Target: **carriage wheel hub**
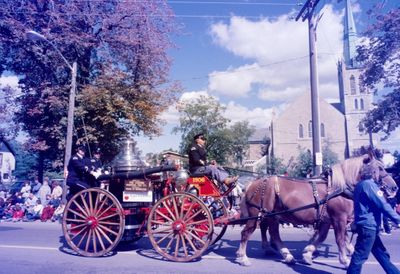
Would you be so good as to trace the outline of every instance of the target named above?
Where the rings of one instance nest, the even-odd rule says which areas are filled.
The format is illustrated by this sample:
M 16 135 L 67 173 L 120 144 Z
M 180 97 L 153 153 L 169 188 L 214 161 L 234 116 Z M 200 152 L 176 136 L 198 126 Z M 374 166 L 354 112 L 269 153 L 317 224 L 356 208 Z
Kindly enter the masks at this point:
M 181 220 L 177 220 L 179 221 L 175 221 L 172 225 L 172 228 L 175 234 L 176 233 L 180 233 L 180 234 L 184 232 L 186 228 L 186 226 Z
M 97 219 L 95 217 L 91 216 L 89 217 L 88 217 L 86 221 L 87 225 L 91 227 L 93 229 L 97 227 L 98 223 Z

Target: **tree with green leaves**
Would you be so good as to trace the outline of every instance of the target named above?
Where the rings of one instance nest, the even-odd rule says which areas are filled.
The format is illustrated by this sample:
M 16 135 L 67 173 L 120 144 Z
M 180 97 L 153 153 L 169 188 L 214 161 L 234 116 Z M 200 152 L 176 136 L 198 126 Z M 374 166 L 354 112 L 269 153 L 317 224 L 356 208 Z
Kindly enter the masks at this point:
M 0 74 L 9 71 L 19 76 L 19 83 L 21 91 L 18 102 L 20 107 L 16 114 L 16 124 L 21 125 L 22 129 L 29 134 L 30 149 L 39 153 L 39 168 L 44 166 L 46 159 L 62 165 L 67 118 L 68 100 L 71 77 L 71 72 L 59 55 L 60 52 L 71 65 L 75 60 L 78 65 L 78 90 L 75 140 L 83 142 L 83 121 L 86 122 L 89 140 L 105 146 L 103 150 L 106 154 L 113 154 L 120 137 L 142 133 L 149 136 L 157 135 L 160 121 L 157 115 L 166 109 L 175 98 L 176 86 L 167 80 L 171 63 L 167 55 L 167 50 L 173 46 L 169 37 L 176 29 L 173 13 L 165 0 L 153 0 L 132 2 L 120 0 L 110 1 L 105 0 L 53 1 L 0 0 Z M 32 41 L 26 34 L 31 29 L 43 35 L 47 40 Z M 108 110 L 102 114 L 97 109 Z
M 312 156 L 311 151 L 300 146 L 298 146 L 298 150 L 299 154 L 296 158 L 296 160 L 288 170 L 288 172 L 289 176 L 294 177 L 306 177 L 309 171 L 313 169 L 313 160 Z
M 185 155 L 193 142 L 193 137 L 197 134 L 203 132 L 207 138 L 206 147 L 208 154 L 208 159 L 214 159 L 220 164 L 226 164 L 230 160 L 235 162 L 239 159 L 244 156 L 244 153 L 248 147 L 248 138 L 253 134 L 254 130 L 246 121 L 234 123 L 233 125 L 228 126 L 229 119 L 225 118 L 224 113 L 226 108 L 219 103 L 214 97 L 208 96 L 200 96 L 200 97 L 184 101 L 179 104 L 178 109 L 180 116 L 180 125 L 173 129 L 174 134 L 180 132 L 182 140 L 180 146 L 181 153 Z
M 397 7 L 382 15 L 380 8 L 374 8 L 369 12 L 371 16 L 375 18 L 374 22 L 370 25 L 365 33 L 366 39 L 365 43 L 357 49 L 358 55 L 357 59 L 363 64 L 365 70 L 361 77 L 363 86 L 376 91 L 383 86 L 388 92 L 382 95 L 382 99 L 378 101 L 375 108 L 371 110 L 362 122 L 368 132 L 381 132 L 385 133 L 385 139 L 400 125 L 400 20 L 400 7 Z

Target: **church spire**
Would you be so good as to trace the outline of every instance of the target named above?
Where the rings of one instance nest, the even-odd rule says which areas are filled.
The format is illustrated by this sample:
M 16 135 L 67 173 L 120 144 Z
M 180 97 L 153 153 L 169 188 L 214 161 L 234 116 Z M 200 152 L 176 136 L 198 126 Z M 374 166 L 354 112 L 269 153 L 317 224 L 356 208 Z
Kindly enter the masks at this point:
M 345 0 L 346 4 L 344 22 L 344 35 L 343 40 L 344 44 L 343 45 L 344 57 L 346 68 L 357 68 L 357 64 L 355 60 L 356 52 L 356 47 L 357 35 L 351 7 L 351 0 Z

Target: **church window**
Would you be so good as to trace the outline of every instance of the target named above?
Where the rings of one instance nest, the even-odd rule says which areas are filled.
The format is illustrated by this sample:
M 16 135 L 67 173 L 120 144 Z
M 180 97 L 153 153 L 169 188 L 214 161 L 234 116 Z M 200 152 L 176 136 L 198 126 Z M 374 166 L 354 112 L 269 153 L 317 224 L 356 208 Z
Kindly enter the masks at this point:
M 356 83 L 354 75 L 351 75 L 350 80 L 350 91 L 352 95 L 356 94 Z
M 304 138 L 304 136 L 303 125 L 301 124 L 299 124 L 299 138 Z
M 364 101 L 361 97 L 360 102 L 360 109 L 363 110 L 364 110 Z
M 310 137 L 311 139 L 312 135 L 312 122 L 310 119 L 308 126 L 308 137 Z
M 354 107 L 357 111 L 358 109 L 358 101 L 356 98 L 354 101 Z
M 363 86 L 362 81 L 360 76 L 359 81 L 359 83 L 360 93 L 365 94 L 366 92 L 366 88 Z
M 321 123 L 320 129 L 320 133 L 321 137 L 325 137 L 325 128 L 324 123 Z

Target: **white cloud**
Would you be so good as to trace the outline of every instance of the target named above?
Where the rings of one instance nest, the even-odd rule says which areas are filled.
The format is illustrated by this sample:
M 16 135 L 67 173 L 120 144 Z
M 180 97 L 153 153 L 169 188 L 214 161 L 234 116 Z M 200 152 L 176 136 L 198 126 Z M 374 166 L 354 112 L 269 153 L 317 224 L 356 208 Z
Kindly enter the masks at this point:
M 232 123 L 238 122 L 246 120 L 250 123 L 248 124 L 255 126 L 259 128 L 264 128 L 269 126 L 272 116 L 273 108 L 264 108 L 266 109 L 260 108 L 248 109 L 247 107 L 243 106 L 231 101 L 226 105 L 226 109 L 225 116 L 230 119 Z
M 260 99 L 267 101 L 285 101 L 303 90 L 309 90 L 308 31 L 307 23 L 297 22 L 292 19 L 291 14 L 287 14 L 274 19 L 264 18 L 257 21 L 251 21 L 245 18 L 233 16 L 229 23 L 220 22 L 211 26 L 211 33 L 214 43 L 235 55 L 253 61 L 253 63 L 234 68 L 230 67 L 226 71 L 212 72 L 209 76 L 209 84 L 208 89 L 215 94 L 219 94 L 234 97 L 247 97 L 251 91 L 257 92 Z M 321 92 L 322 96 L 338 96 L 336 64 L 342 52 L 342 13 L 333 10 L 332 5 L 326 5 L 323 11 L 323 16 L 318 25 L 317 34 L 318 71 L 321 91 L 325 88 L 330 87 L 327 91 Z M 336 84 L 336 88 L 331 87 Z

